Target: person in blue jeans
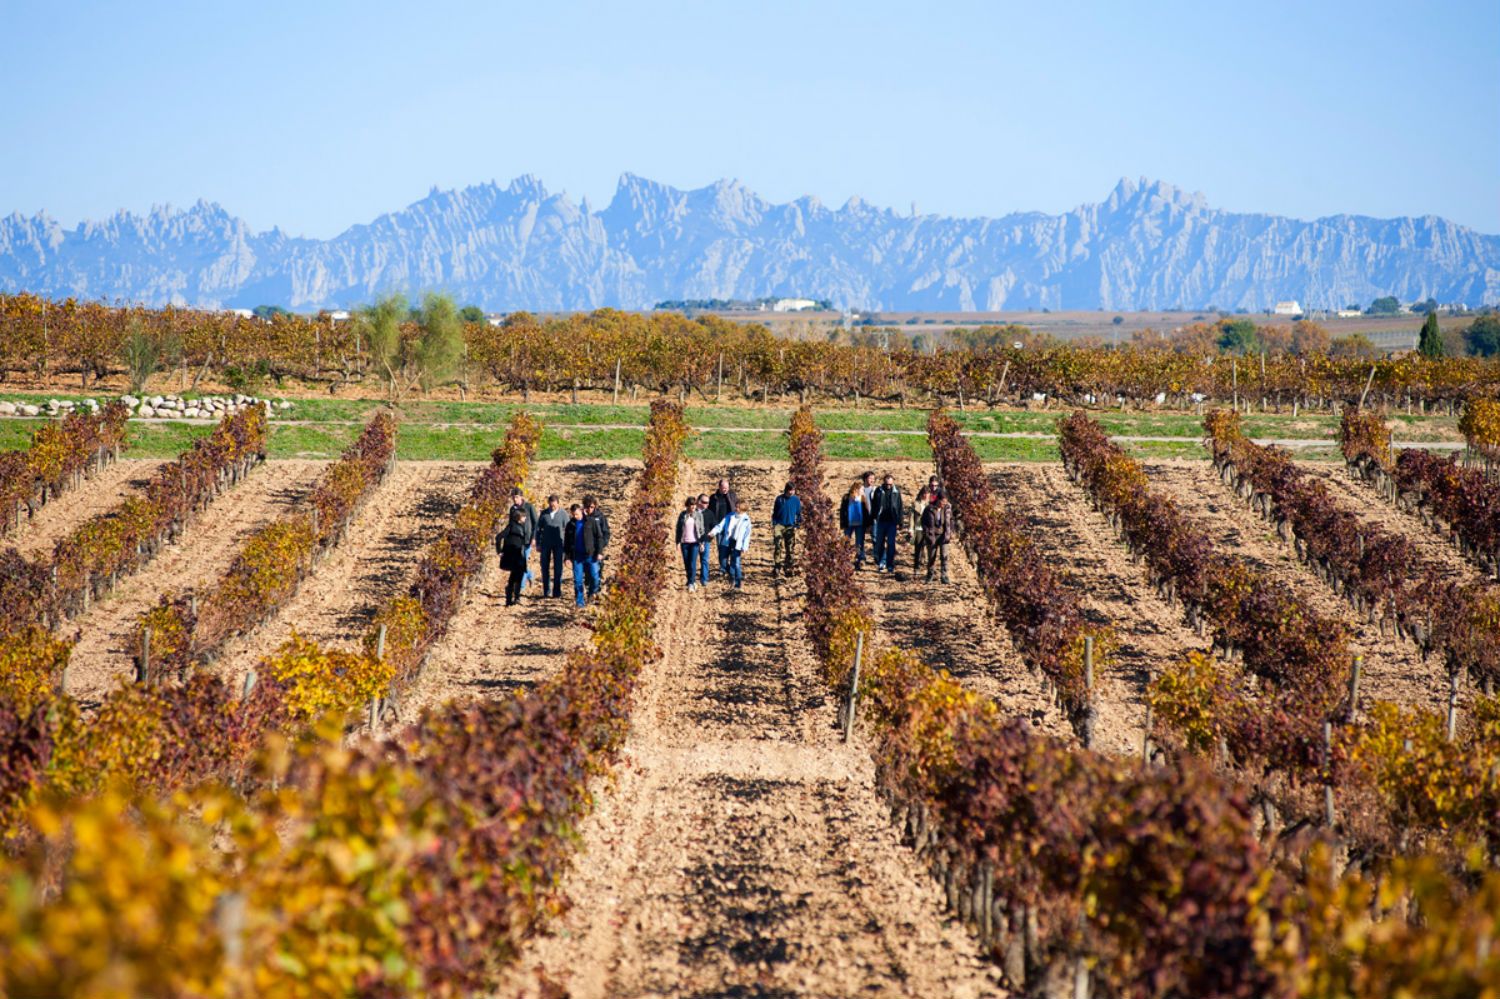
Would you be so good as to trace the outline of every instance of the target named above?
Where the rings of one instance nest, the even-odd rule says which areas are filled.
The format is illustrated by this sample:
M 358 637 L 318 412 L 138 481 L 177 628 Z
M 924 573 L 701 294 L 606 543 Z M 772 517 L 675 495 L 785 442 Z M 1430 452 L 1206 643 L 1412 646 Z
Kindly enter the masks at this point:
M 840 525 L 845 537 L 852 537 L 855 550 L 855 568 L 859 570 L 864 560 L 865 538 L 866 527 L 870 521 L 870 508 L 861 484 L 855 483 L 840 505 Z
M 703 526 L 703 532 L 700 536 L 698 555 L 699 575 L 699 586 L 707 586 L 711 579 L 710 542 L 708 535 L 717 522 L 712 510 L 707 493 L 698 495 L 697 501 L 698 511 L 702 516 Z
M 600 554 L 603 549 L 603 540 L 597 519 L 585 518 L 582 506 L 576 504 L 569 508 L 572 516 L 566 531 L 566 557 L 572 563 L 576 606 L 582 609 L 586 604 L 586 599 L 595 596 L 599 589 L 599 568 Z
M 524 591 L 534 577 L 529 567 L 529 559 L 535 543 L 538 516 L 534 505 L 527 501 L 521 489 L 517 488 L 512 491 L 512 507 L 522 511 L 526 535 L 524 551 L 522 556 L 525 567 L 521 582 L 521 590 Z
M 542 584 L 545 597 L 561 597 L 565 547 L 564 535 L 570 520 L 569 511 L 561 507 L 558 495 L 549 495 L 547 509 L 541 512 L 537 520 L 536 545 L 540 554 Z
M 737 511 L 737 504 L 731 502 L 727 516 L 716 524 L 711 534 L 719 539 L 719 553 L 727 577 L 736 589 L 741 589 L 743 580 L 743 556 L 751 539 L 751 524 L 749 516 Z
M 680 548 L 686 575 L 686 584 L 688 592 L 693 592 L 697 587 L 697 561 L 705 535 L 703 527 L 703 518 L 698 508 L 697 497 L 688 497 L 683 510 L 679 515 L 676 526 L 676 541 Z
M 871 502 L 871 518 L 874 524 L 874 556 L 877 572 L 895 572 L 897 567 L 896 558 L 896 543 L 904 512 L 903 498 L 899 489 L 894 483 L 893 476 L 888 473 L 882 478 L 882 485 L 874 491 Z

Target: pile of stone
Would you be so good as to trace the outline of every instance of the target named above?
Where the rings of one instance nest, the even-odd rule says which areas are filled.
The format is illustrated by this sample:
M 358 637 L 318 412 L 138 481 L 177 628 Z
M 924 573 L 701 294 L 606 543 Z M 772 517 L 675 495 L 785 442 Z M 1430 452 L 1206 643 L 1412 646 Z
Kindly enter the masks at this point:
M 133 417 L 147 419 L 218 419 L 253 405 L 265 406 L 270 416 L 292 409 L 292 402 L 274 401 L 242 394 L 185 399 L 176 395 L 155 395 L 143 398 L 127 394 L 119 398 L 130 410 Z M 51 399 L 43 404 L 37 404 L 0 400 L 0 417 L 59 417 L 75 412 L 98 414 L 103 406 L 97 399 L 89 398 L 80 401 Z

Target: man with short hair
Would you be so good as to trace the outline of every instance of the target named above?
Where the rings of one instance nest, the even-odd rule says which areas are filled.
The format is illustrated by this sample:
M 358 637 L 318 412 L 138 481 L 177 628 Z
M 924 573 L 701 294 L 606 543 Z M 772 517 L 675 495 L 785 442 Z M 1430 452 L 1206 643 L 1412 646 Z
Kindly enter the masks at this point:
M 895 572 L 897 567 L 896 558 L 896 541 L 903 515 L 903 501 L 898 487 L 894 485 L 893 475 L 888 473 L 883 476 L 882 485 L 875 490 L 871 502 L 871 510 L 874 523 L 874 559 L 877 572 Z
M 574 504 L 570 510 L 572 518 L 565 530 L 566 556 L 572 562 L 576 605 L 580 608 L 585 606 L 587 598 L 595 596 L 599 589 L 599 561 L 604 543 L 601 528 L 597 518 L 588 518 L 582 505 Z
M 948 585 L 948 548 L 954 533 L 951 508 L 944 492 L 939 488 L 923 513 L 923 530 L 927 555 L 926 582 L 932 583 L 934 560 L 941 561 L 941 582 Z
M 604 552 L 610 540 L 611 534 L 608 520 L 593 495 L 585 495 L 583 502 L 585 520 L 591 523 L 598 538 L 598 553 L 595 563 L 595 591 L 602 585 L 603 573 Z
M 565 530 L 570 519 L 569 511 L 561 507 L 559 495 L 553 494 L 548 496 L 547 509 L 538 516 L 536 542 L 540 554 L 541 574 L 545 597 L 561 597 L 561 582 L 564 562 Z
M 726 519 L 731 511 L 737 510 L 739 505 L 737 495 L 731 488 L 728 478 L 719 478 L 715 491 L 709 498 L 709 508 L 713 515 L 713 524 L 707 525 L 705 529 L 712 531 L 713 526 Z M 728 575 L 727 554 L 723 546 L 719 547 L 719 568 L 721 573 Z
M 800 527 L 802 516 L 802 502 L 796 494 L 794 484 L 787 481 L 783 493 L 776 497 L 773 507 L 772 522 L 773 546 L 773 581 L 784 572 L 789 578 L 793 571 L 793 560 L 796 529 Z M 782 553 L 785 549 L 785 561 L 783 569 Z

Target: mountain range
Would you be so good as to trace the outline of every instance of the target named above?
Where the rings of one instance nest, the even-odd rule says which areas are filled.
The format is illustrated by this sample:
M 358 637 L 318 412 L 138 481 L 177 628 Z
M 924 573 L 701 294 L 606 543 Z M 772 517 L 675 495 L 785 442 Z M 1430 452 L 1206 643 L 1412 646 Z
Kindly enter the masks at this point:
M 258 233 L 216 204 L 202 201 L 183 211 L 167 207 L 64 227 L 45 214 L 0 218 L 0 289 L 95 299 L 217 308 L 277 304 L 297 310 L 354 306 L 388 290 L 446 289 L 460 302 L 496 311 L 646 308 L 665 299 L 804 297 L 870 310 L 979 311 L 1050 309 L 1262 308 L 1292 298 L 1311 308 L 1334 308 L 1383 296 L 1474 305 L 1500 303 L 1500 239 L 1434 216 L 1385 219 L 1340 215 L 1305 221 L 1271 215 L 1227 212 L 1165 182 L 1122 179 L 1105 200 L 1056 215 L 1028 211 L 991 219 L 902 214 L 854 198 L 834 209 L 809 196 L 782 205 L 768 202 L 734 180 L 686 191 L 625 173 L 608 205 L 599 211 L 530 177 L 439 192 L 326 240 L 289 236 L 278 229 Z

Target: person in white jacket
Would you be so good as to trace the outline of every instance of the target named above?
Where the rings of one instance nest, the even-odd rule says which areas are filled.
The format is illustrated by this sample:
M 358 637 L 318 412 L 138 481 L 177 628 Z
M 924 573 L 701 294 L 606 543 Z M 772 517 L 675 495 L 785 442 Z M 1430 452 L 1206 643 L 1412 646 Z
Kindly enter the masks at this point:
M 737 503 L 729 506 L 729 513 L 714 526 L 708 535 L 717 537 L 721 559 L 726 568 L 727 576 L 737 590 L 742 587 L 743 576 L 742 558 L 750 543 L 752 526 L 749 516 L 737 510 Z

